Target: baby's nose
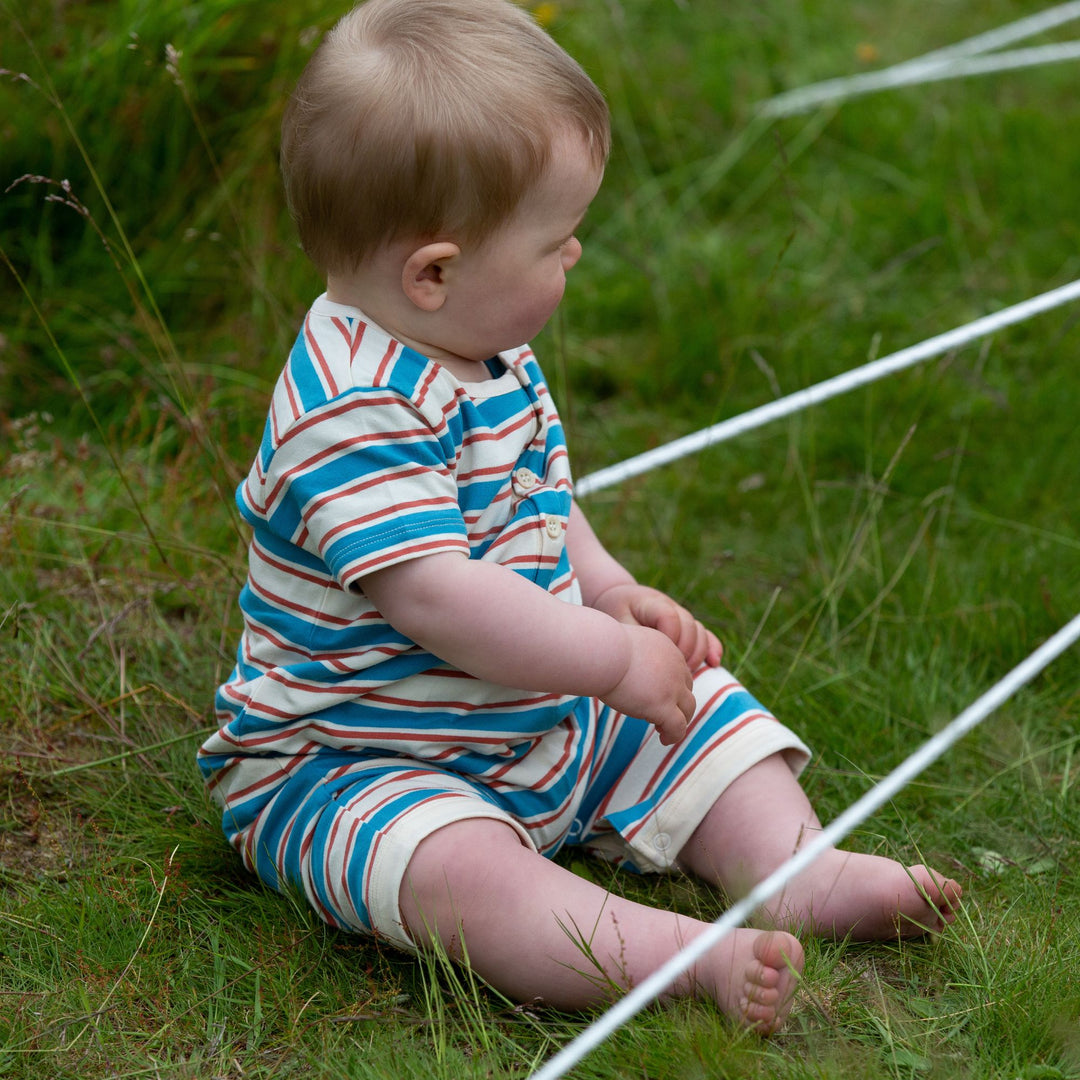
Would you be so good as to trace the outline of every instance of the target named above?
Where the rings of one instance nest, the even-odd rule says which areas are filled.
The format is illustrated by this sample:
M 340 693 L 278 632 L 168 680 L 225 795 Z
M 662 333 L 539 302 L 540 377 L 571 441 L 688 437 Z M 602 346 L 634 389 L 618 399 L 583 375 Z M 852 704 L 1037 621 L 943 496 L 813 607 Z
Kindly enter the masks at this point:
M 562 260 L 564 272 L 568 272 L 580 259 L 582 252 L 582 246 L 576 237 L 572 237 L 563 247 Z

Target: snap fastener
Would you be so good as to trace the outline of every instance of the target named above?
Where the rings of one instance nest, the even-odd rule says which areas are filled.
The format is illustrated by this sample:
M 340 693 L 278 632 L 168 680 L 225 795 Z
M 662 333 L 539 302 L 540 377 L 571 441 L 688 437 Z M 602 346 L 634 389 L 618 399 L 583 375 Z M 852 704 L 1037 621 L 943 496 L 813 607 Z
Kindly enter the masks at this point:
M 552 517 L 546 520 L 545 528 L 548 536 L 552 539 L 557 539 L 561 536 L 563 529 L 561 521 L 558 518 Z
M 671 843 L 671 838 L 669 834 L 665 833 L 658 833 L 653 840 L 654 847 L 660 851 L 666 851 L 669 847 Z

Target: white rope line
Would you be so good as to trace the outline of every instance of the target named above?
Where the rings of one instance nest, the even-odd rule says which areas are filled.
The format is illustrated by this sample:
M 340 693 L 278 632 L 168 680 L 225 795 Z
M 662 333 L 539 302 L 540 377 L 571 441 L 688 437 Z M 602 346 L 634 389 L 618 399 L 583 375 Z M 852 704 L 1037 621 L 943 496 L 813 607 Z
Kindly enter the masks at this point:
M 932 72 L 928 73 L 926 81 L 997 72 L 1080 58 L 1080 39 L 1064 42 L 1013 50 L 986 56 L 978 56 L 951 62 L 946 70 L 939 74 Z
M 969 59 L 1080 18 L 1080 0 L 1072 0 L 1036 14 L 882 70 L 826 80 L 788 91 L 761 103 L 758 111 L 763 115 L 777 117 L 794 115 L 827 103 L 833 103 L 880 90 L 918 83 L 973 75 L 1075 58 L 1073 42 L 1000 54 L 995 58 L 987 57 L 976 63 Z
M 772 99 L 761 106 L 760 113 L 771 117 L 785 117 L 808 111 L 819 105 L 845 100 L 882 90 L 1023 68 L 1080 58 L 1080 42 L 1070 41 L 1061 43 L 1007 51 L 991 55 L 937 61 L 910 67 L 899 65 L 880 71 L 814 85 Z
M 680 975 L 732 930 L 744 922 L 756 908 L 776 894 L 827 849 L 835 846 L 938 758 L 1080 638 L 1080 613 L 1047 641 L 860 798 L 809 842 L 684 948 L 620 1000 L 533 1074 L 532 1080 L 557 1080 L 616 1030 L 657 997 Z
M 984 54 L 1080 18 L 1080 0 L 1071 0 L 997 28 L 978 34 L 952 45 L 941 48 L 894 66 L 899 67 L 913 67 L 926 63 Z
M 575 494 L 584 496 L 724 441 L 773 421 L 867 384 L 1071 301 L 1080 298 L 1080 278 L 1071 282 L 821 382 L 585 476 L 575 483 Z

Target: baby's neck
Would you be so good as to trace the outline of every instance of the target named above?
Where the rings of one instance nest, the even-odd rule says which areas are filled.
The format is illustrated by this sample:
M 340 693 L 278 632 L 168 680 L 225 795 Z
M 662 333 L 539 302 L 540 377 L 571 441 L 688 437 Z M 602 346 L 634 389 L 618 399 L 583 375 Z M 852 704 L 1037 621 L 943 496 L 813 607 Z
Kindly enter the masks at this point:
M 402 344 L 438 363 L 462 383 L 477 383 L 491 380 L 493 376 L 486 363 L 458 356 L 416 335 L 401 316 L 398 303 L 399 297 L 394 291 L 380 288 L 378 280 L 362 268 L 351 274 L 328 274 L 326 294 L 329 301 L 355 308 Z

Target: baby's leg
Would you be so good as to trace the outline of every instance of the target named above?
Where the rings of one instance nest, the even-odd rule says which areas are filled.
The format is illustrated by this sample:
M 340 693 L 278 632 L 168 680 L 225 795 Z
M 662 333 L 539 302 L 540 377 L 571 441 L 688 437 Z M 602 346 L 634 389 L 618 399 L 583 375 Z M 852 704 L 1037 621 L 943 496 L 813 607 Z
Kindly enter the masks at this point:
M 832 937 L 850 936 L 860 940 L 916 935 L 940 930 L 953 920 L 962 889 L 956 882 L 919 865 L 906 868 L 890 858 L 831 849 L 826 851 L 763 908 L 761 921 L 766 925 Z M 807 798 L 779 753 L 750 768 L 724 791 L 679 855 L 683 865 L 735 896 L 743 895 L 787 859 L 822 827 Z
M 447 825 L 422 842 L 411 859 L 400 893 L 400 909 L 409 933 L 419 946 L 437 939 L 456 960 L 467 954 L 469 965 L 498 990 L 521 1002 L 540 997 L 546 1004 L 563 1009 L 577 1009 L 604 1002 L 641 981 L 708 926 L 704 923 L 617 897 L 524 847 L 512 829 L 496 820 L 472 819 Z M 726 1014 L 765 1034 L 775 1031 L 787 1018 L 804 954 L 797 940 L 787 933 L 740 929 L 729 935 L 703 957 L 670 990 L 668 997 L 703 996 L 711 997 Z

